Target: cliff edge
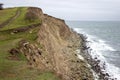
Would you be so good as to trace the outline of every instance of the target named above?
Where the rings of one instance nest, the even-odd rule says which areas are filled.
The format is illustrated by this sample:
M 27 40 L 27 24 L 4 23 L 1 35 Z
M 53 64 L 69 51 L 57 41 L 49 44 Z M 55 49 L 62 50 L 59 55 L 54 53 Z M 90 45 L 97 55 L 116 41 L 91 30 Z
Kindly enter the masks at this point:
M 1 79 L 6 80 L 4 76 L 5 74 L 7 78 L 8 77 L 11 77 L 10 73 L 13 76 L 16 77 L 19 76 L 14 74 L 23 74 L 17 71 L 28 69 L 28 72 L 32 71 L 35 73 L 34 75 L 36 78 L 36 74 L 35 76 L 36 73 L 38 78 L 42 74 L 47 72 L 51 73 L 51 72 L 58 78 L 54 78 L 54 80 L 89 80 L 94 80 L 93 74 L 87 62 L 80 54 L 83 45 L 82 42 L 83 41 L 81 36 L 75 32 L 66 25 L 64 20 L 59 19 L 48 15 L 43 13 L 41 9 L 33 7 L 28 7 L 30 8 L 20 8 L 8 9 L 8 10 L 12 10 L 16 13 L 10 13 L 14 15 L 12 17 L 10 14 L 9 18 L 8 18 L 1 20 L 0 25 L 0 48 L 5 48 L 7 45 L 7 49 L 0 49 L 0 54 L 4 56 L 6 56 L 1 58 L 1 60 L 8 61 L 10 62 L 5 62 L 1 61 L 0 75 Z M 2 69 L 4 66 L 8 66 L 6 68 L 12 67 L 10 68 L 16 72 L 11 72 Z M 7 10 L 6 11 L 2 10 L 3 11 L 0 11 L 0 15 L 4 15 L 1 12 L 7 12 Z M 51 77 L 44 79 L 46 80 L 53 80 Z M 24 79 L 29 79 L 30 78 L 24 76 Z M 24 72 L 25 75 L 29 76 L 31 75 L 26 75 L 29 73 Z M 39 79 L 33 78 L 31 79 L 33 80 L 37 80 Z M 12 64 L 11 66 L 11 62 L 13 62 L 17 65 Z M 39 80 L 45 80 L 40 77 Z M 10 63 L 10 66 L 5 65 Z M 14 80 L 16 79 L 12 78 L 10 79 Z M 2 71 L 6 71 L 5 73 Z M 21 75 L 20 80 L 24 80 L 21 79 Z M 6 55 L 3 54 L 5 53 Z M 20 66 L 23 65 L 22 67 Z

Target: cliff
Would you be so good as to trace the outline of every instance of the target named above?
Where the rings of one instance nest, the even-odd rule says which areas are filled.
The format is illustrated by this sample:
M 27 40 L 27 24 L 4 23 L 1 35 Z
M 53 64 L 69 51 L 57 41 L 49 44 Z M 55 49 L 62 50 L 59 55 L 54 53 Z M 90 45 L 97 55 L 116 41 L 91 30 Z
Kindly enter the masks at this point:
M 1 60 L 7 61 L 9 60 L 10 62 L 0 62 L 1 66 L 0 71 L 0 75 L 1 79 L 5 80 L 7 79 L 3 76 L 6 75 L 7 78 L 11 77 L 10 74 L 14 75 L 14 77 L 18 77 L 18 76 L 14 74 L 24 74 L 28 76 L 31 76 L 27 74 L 29 73 L 24 72 L 24 73 L 18 71 L 27 69 L 28 71 L 26 72 L 34 71 L 34 73 L 35 73 L 33 77 L 39 77 L 38 79 L 34 78 L 31 79 L 34 80 L 61 80 L 94 80 L 93 75 L 89 66 L 87 62 L 84 58 L 80 58 L 80 53 L 77 52 L 79 49 L 82 53 L 82 45 L 83 47 L 82 40 L 83 42 L 82 37 L 72 30 L 66 25 L 64 20 L 59 19 L 48 15 L 43 13 L 41 9 L 32 7 L 28 7 L 30 8 L 22 8 L 12 9 L 17 12 L 16 13 L 5 20 L 1 21 L 0 30 L 0 48 L 4 48 L 7 46 L 7 48 L 2 50 L 3 49 L 0 49 L 0 54 L 4 56 L 6 56 L 1 58 Z M 42 79 L 41 76 L 45 73 L 50 73 L 54 74 L 55 76 L 54 78 L 52 77 Z M 5 69 L 9 67 L 16 72 L 10 72 Z M 23 75 L 19 77 L 20 80 L 24 80 L 20 77 L 23 77 Z M 30 78 L 24 76 L 25 80 Z M 10 63 L 10 66 L 4 65 Z M 8 66 L 4 69 L 1 69 L 5 66 Z M 11 78 L 13 80 L 17 80 L 15 78 Z M 4 15 L 1 12 L 0 13 L 0 15 Z M 15 65 L 12 62 L 12 66 L 11 61 L 15 63 Z M 48 74 L 45 76 L 47 77 L 49 75 Z M 3 71 L 7 71 L 5 73 Z M 23 15 L 24 12 L 24 17 Z M 17 22 L 20 21 L 19 23 Z M 3 54 L 5 53 L 6 55 Z M 23 65 L 22 67 L 20 66 Z

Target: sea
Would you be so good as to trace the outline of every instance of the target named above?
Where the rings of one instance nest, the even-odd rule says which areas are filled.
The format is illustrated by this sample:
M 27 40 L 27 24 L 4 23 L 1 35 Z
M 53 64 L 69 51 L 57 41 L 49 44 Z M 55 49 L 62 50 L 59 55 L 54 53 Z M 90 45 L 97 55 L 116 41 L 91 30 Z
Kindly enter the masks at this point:
M 66 21 L 67 25 L 74 30 L 79 33 L 85 35 L 83 36 L 87 37 L 88 44 L 87 42 L 87 44 L 91 49 L 90 53 L 89 54 L 93 57 L 91 58 L 95 58 L 97 57 L 100 61 L 101 59 L 101 65 L 105 64 L 106 69 L 105 70 L 112 78 L 116 78 L 116 80 L 120 80 L 120 21 Z

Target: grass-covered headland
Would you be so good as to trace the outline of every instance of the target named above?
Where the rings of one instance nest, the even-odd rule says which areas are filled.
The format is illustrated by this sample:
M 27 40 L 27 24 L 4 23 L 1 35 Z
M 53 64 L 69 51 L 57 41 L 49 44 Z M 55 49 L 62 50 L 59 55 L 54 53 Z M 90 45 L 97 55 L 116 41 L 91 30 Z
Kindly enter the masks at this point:
M 0 10 L 0 80 L 58 80 L 58 78 L 51 72 L 42 72 L 35 69 L 31 69 L 27 64 L 27 60 L 23 54 L 18 54 L 14 55 L 14 56 L 10 54 L 11 49 L 13 49 L 17 47 L 20 40 L 26 40 L 32 43 L 34 43 L 37 37 L 37 33 L 39 29 L 38 25 L 41 25 L 42 22 L 40 18 L 39 20 L 37 16 L 29 16 L 28 8 L 21 7 L 19 8 L 11 8 Z

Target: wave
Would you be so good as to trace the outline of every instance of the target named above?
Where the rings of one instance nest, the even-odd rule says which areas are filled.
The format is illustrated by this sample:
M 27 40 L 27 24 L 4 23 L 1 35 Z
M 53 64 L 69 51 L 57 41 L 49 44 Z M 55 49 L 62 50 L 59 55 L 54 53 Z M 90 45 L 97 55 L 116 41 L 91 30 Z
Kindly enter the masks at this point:
M 116 51 L 114 48 L 107 44 L 106 45 L 106 41 L 103 40 L 98 38 L 98 37 L 90 35 L 85 32 L 84 31 L 83 29 L 79 28 L 74 28 L 74 30 L 78 33 L 82 34 L 88 39 L 86 39 L 88 43 L 87 44 L 88 47 L 90 47 L 89 51 L 90 49 L 89 53 L 93 59 L 97 59 L 96 58 L 99 60 L 100 60 L 99 66 L 100 64 L 101 69 L 104 73 L 108 73 L 110 76 L 111 77 L 107 80 L 112 80 L 110 79 L 115 80 L 120 80 L 120 68 L 117 67 L 113 64 L 108 63 L 107 59 L 104 57 L 103 53 L 106 51 Z

